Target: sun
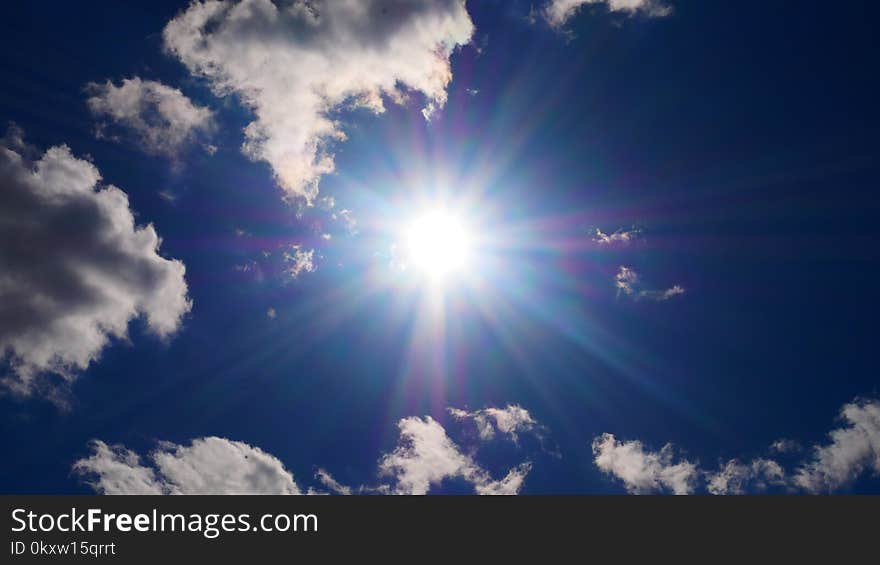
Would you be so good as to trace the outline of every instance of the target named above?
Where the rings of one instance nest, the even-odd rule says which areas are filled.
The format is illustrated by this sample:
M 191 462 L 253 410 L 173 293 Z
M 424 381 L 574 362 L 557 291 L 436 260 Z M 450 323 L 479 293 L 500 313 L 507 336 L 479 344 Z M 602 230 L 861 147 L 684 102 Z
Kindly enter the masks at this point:
M 455 274 L 464 271 L 468 264 L 473 250 L 473 238 L 462 219 L 454 214 L 442 209 L 424 212 L 406 226 L 402 235 L 403 252 L 406 265 L 414 269 L 434 282 L 446 279 Z

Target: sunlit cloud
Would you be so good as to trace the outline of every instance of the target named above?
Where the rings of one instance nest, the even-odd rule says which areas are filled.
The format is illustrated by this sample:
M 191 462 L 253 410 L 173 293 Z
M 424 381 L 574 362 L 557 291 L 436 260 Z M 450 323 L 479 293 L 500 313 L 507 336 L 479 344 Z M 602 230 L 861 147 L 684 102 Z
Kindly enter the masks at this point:
M 829 432 L 830 444 L 813 446 L 812 457 L 799 468 L 794 480 L 797 485 L 810 492 L 830 492 L 850 484 L 866 471 L 876 475 L 880 474 L 880 401 L 858 400 L 843 406 L 840 412 L 840 418 L 845 425 Z
M 391 479 L 390 493 L 417 495 L 427 493 L 432 485 L 439 485 L 445 480 L 458 477 L 472 484 L 477 494 L 517 494 L 531 468 L 531 464 L 526 462 L 514 467 L 501 479 L 495 479 L 469 456 L 465 454 L 451 440 L 442 426 L 430 417 L 420 418 L 407 418 L 399 422 L 400 442 L 396 448 L 380 460 L 379 476 Z
M 551 0 L 543 6 L 542 15 L 552 27 L 562 27 L 584 7 L 590 5 L 603 5 L 611 12 L 618 12 L 633 15 L 639 14 L 650 17 L 664 17 L 672 14 L 672 8 L 661 0 Z
M 615 285 L 619 293 L 637 300 L 644 299 L 662 302 L 679 295 L 684 294 L 685 290 L 681 285 L 675 285 L 669 288 L 657 290 L 653 289 L 643 289 L 639 274 L 630 267 L 621 266 L 615 276 Z
M 402 104 L 412 91 L 424 97 L 423 115 L 428 119 L 447 102 L 446 88 L 452 77 L 449 57 L 455 48 L 468 42 L 474 29 L 463 0 L 397 3 L 380 1 L 356 2 L 318 1 L 277 5 L 269 0 L 244 0 L 240 2 L 195 2 L 170 21 L 164 31 L 165 47 L 195 75 L 208 79 L 218 97 L 235 93 L 256 117 L 245 129 L 244 153 L 253 159 L 268 162 L 285 193 L 312 203 L 318 196 L 320 177 L 335 170 L 333 144 L 346 138 L 344 124 L 338 113 L 343 109 L 364 108 L 378 114 L 384 112 L 386 99 Z
M 640 440 L 618 441 L 613 434 L 603 434 L 593 440 L 595 463 L 601 471 L 622 482 L 627 491 L 638 494 L 669 492 L 680 494 L 690 494 L 702 490 L 716 495 L 761 493 L 773 489 L 788 492 L 831 493 L 848 487 L 865 474 L 880 475 L 880 400 L 857 400 L 842 406 L 840 414 L 845 425 L 829 432 L 830 443 L 813 445 L 807 457 L 796 464 L 795 471 L 787 471 L 779 461 L 765 457 L 758 457 L 748 461 L 733 458 L 715 469 L 704 469 L 699 464 L 680 457 L 672 445 L 668 443 L 658 451 L 650 450 Z M 799 444 L 790 440 L 772 442 L 769 451 L 779 454 L 790 454 L 800 450 Z
M 175 158 L 183 146 L 206 137 L 215 127 L 213 113 L 207 108 L 195 104 L 179 90 L 153 80 L 143 80 L 136 76 L 129 79 L 123 79 L 118 86 L 109 80 L 104 83 L 89 83 L 86 88 L 89 97 L 86 103 L 93 115 L 100 119 L 96 132 L 99 138 L 117 138 L 111 131 L 113 126 L 120 127 L 129 134 L 133 135 L 136 141 L 146 152 Z M 212 155 L 216 148 L 206 143 L 205 148 Z
M 471 420 L 476 425 L 480 438 L 484 440 L 492 440 L 497 432 L 509 436 L 513 441 L 517 441 L 519 433 L 530 432 L 542 433 L 540 426 L 527 410 L 517 405 L 509 405 L 504 408 L 497 408 L 491 407 L 473 411 L 452 408 L 448 409 L 449 413 L 458 420 Z
M 144 460 L 136 453 L 120 445 L 109 445 L 97 439 L 90 443 L 91 454 L 75 463 L 72 470 L 98 493 L 111 495 L 154 494 L 188 495 L 205 494 L 260 494 L 293 495 L 302 494 L 292 475 L 276 457 L 247 444 L 218 437 L 206 437 L 193 440 L 189 445 L 180 445 L 164 441 Z
M 304 494 L 367 494 L 426 494 L 451 479 L 459 479 L 470 485 L 477 495 L 514 495 L 520 492 L 532 467 L 528 460 L 514 466 L 497 479 L 477 461 L 473 452 L 467 452 L 449 436 L 441 424 L 429 416 L 404 418 L 398 421 L 399 436 L 396 446 L 380 457 L 376 472 L 379 482 L 352 487 L 340 483 L 325 469 L 318 467 L 313 476 L 320 486 L 303 489 L 280 460 L 256 447 L 240 442 L 218 437 L 196 438 L 187 445 L 161 441 L 145 458 L 121 445 L 110 445 L 98 439 L 89 443 L 90 454 L 73 463 L 74 474 L 100 494 Z M 488 409 L 474 413 L 492 415 L 500 431 L 509 434 L 539 426 L 523 408 L 509 407 L 505 409 Z M 480 441 L 490 441 L 492 437 L 481 437 Z
M 286 269 L 287 274 L 292 278 L 299 278 L 301 274 L 314 272 L 317 268 L 315 262 L 315 249 L 305 249 L 299 245 L 293 245 L 290 251 L 283 252 L 284 261 L 290 265 Z
M 621 246 L 630 244 L 641 236 L 641 230 L 637 228 L 625 229 L 619 229 L 610 234 L 604 232 L 600 229 L 596 228 L 592 234 L 592 240 L 596 243 L 602 246 Z
M 699 476 L 699 470 L 694 463 L 677 457 L 672 445 L 668 444 L 658 451 L 647 450 L 639 440 L 618 441 L 613 434 L 606 433 L 593 440 L 592 447 L 597 467 L 603 472 L 611 475 L 622 481 L 629 492 L 636 494 L 644 494 L 667 491 L 676 494 L 692 494 Z

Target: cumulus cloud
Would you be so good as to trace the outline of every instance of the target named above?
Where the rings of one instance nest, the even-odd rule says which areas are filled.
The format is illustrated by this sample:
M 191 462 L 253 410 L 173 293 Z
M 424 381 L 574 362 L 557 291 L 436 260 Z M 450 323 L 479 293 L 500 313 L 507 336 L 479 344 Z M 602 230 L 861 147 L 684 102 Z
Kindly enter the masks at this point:
M 795 476 L 795 484 L 810 492 L 829 492 L 850 484 L 866 471 L 880 475 L 880 401 L 859 400 L 845 405 L 841 408 L 840 418 L 846 425 L 829 432 L 830 444 L 814 446 L 811 460 L 802 465 Z
M 333 143 L 346 138 L 338 113 L 340 109 L 365 108 L 377 114 L 384 111 L 383 97 L 401 103 L 411 90 L 425 97 L 424 113 L 427 118 L 445 103 L 452 74 L 449 58 L 455 47 L 468 42 L 474 29 L 463 0 L 406 1 L 388 0 L 366 0 L 359 2 L 312 1 L 297 0 L 276 4 L 269 0 L 215 1 L 195 1 L 168 23 L 164 31 L 165 48 L 182 62 L 192 74 L 207 78 L 218 96 L 235 94 L 254 112 L 254 120 L 245 129 L 244 153 L 253 159 L 269 162 L 281 187 L 291 196 L 301 197 L 310 203 L 317 197 L 320 177 L 334 170 Z
M 846 424 L 829 432 L 830 443 L 814 446 L 809 456 L 797 466 L 794 473 L 787 472 L 776 460 L 760 457 L 745 463 L 733 458 L 716 470 L 703 470 L 695 463 L 675 459 L 672 447 L 669 443 L 658 452 L 648 450 L 638 440 L 618 442 L 612 434 L 604 434 L 594 439 L 593 448 L 596 464 L 600 470 L 622 481 L 629 492 L 644 493 L 669 491 L 686 494 L 702 488 L 712 494 L 742 494 L 763 492 L 772 488 L 813 493 L 833 492 L 851 484 L 866 473 L 880 476 L 880 400 L 857 400 L 842 406 L 840 418 Z M 778 440 L 770 446 L 770 451 L 790 454 L 801 450 L 800 444 L 792 440 Z
M 664 17 L 672 13 L 672 8 L 659 0 L 551 0 L 543 7 L 543 16 L 552 27 L 561 27 L 584 6 L 601 4 L 606 6 L 609 11 L 625 13 L 629 15 L 639 14 L 650 17 Z
M 193 440 L 189 446 L 164 442 L 150 454 L 145 462 L 133 451 L 118 445 L 111 446 L 97 439 L 91 443 L 91 455 L 76 462 L 72 469 L 99 493 L 112 495 L 119 494 L 270 494 L 293 495 L 302 494 L 292 475 L 277 458 L 247 444 L 218 437 L 206 437 Z
M 676 460 L 674 448 L 668 443 L 659 451 L 648 451 L 639 440 L 619 442 L 613 434 L 606 433 L 594 439 L 592 446 L 596 464 L 600 470 L 621 480 L 629 492 L 639 494 L 668 491 L 677 494 L 691 494 L 699 477 L 699 470 L 695 464 L 683 459 Z
M 285 262 L 291 264 L 285 269 L 289 276 L 295 279 L 299 277 L 302 273 L 309 273 L 314 272 L 317 268 L 314 261 L 315 249 L 305 249 L 298 245 L 293 245 L 290 252 L 284 252 L 283 257 Z
M 217 437 L 195 438 L 188 446 L 163 442 L 144 459 L 134 452 L 120 445 L 110 445 L 98 440 L 90 442 L 91 455 L 77 461 L 73 466 L 74 473 L 101 494 L 302 494 L 301 490 L 291 474 L 277 458 L 247 444 Z M 378 472 L 381 482 L 376 485 L 352 487 L 341 484 L 322 468 L 316 469 L 315 480 L 332 493 L 346 495 L 357 493 L 408 494 L 420 495 L 450 479 L 460 479 L 472 485 L 475 493 L 483 495 L 513 495 L 519 492 L 531 468 L 531 462 L 525 461 L 509 469 L 503 477 L 496 479 L 470 455 L 463 452 L 436 420 L 427 416 L 404 418 L 398 422 L 400 434 L 397 446 L 379 459 Z M 310 488 L 307 493 L 322 494 L 319 490 Z
M 97 131 L 100 137 L 108 136 L 109 123 L 116 124 L 134 135 L 143 149 L 150 153 L 175 157 L 182 147 L 211 131 L 214 125 L 212 112 L 207 108 L 195 104 L 179 90 L 153 80 L 142 80 L 139 76 L 122 80 L 119 87 L 108 80 L 104 83 L 89 83 L 85 90 L 91 95 L 86 102 L 93 115 L 108 121 L 100 122 Z M 205 149 L 211 154 L 217 149 L 207 144 Z
M 2 384 L 15 392 L 24 395 L 39 391 L 61 399 L 59 384 L 68 383 L 98 357 L 111 338 L 126 338 L 129 321 L 143 316 L 151 333 L 165 339 L 175 332 L 191 306 L 184 277 L 185 269 L 181 261 L 166 259 L 159 254 L 160 239 L 152 225 L 137 226 L 125 192 L 113 185 L 102 185 L 99 170 L 88 161 L 74 157 L 67 146 L 50 147 L 43 155 L 23 143 L 20 130 L 13 129 L 0 143 L 0 359 L 8 368 Z
M 399 422 L 400 438 L 398 446 L 380 460 L 379 474 L 392 480 L 389 491 L 395 494 L 424 495 L 431 488 L 450 478 L 460 478 L 472 484 L 477 494 L 511 495 L 519 492 L 532 464 L 525 462 L 511 469 L 504 478 L 496 480 L 470 456 L 465 454 L 448 436 L 444 428 L 430 416 L 405 418 Z
M 681 285 L 675 285 L 666 289 L 643 289 L 640 277 L 636 271 L 631 268 L 622 265 L 615 276 L 615 285 L 618 290 L 618 294 L 629 296 L 636 300 L 643 299 L 658 301 L 665 301 L 679 295 L 684 294 L 685 290 Z

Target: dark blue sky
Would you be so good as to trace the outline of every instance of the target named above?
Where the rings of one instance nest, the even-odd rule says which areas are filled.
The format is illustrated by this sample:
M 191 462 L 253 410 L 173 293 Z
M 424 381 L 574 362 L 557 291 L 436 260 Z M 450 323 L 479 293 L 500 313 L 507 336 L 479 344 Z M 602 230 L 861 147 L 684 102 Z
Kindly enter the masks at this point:
M 317 465 L 348 485 L 373 482 L 378 457 L 395 446 L 399 418 L 427 414 L 452 427 L 444 407 L 523 406 L 544 426 L 560 458 L 534 447 L 524 493 L 603 493 L 623 490 L 595 467 L 590 441 L 605 431 L 658 449 L 669 441 L 709 468 L 722 459 L 760 457 L 780 437 L 821 445 L 845 402 L 879 395 L 876 367 L 880 122 L 875 2 L 675 1 L 671 17 L 644 18 L 585 11 L 569 22 L 570 37 L 527 21 L 530 2 L 469 1 L 467 7 L 476 28 L 474 44 L 453 54 L 448 104 L 429 126 L 415 103 L 390 107 L 382 117 L 359 111 L 344 114 L 349 139 L 337 147 L 336 173 L 321 180 L 321 190 L 358 215 L 361 233 L 349 236 L 319 213 L 297 217 L 296 207 L 284 203 L 268 166 L 240 154 L 241 130 L 251 117 L 233 98 L 219 99 L 162 50 L 161 29 L 184 6 L 167 2 L 20 3 L 4 6 L 0 26 L 0 120 L 19 124 L 31 144 L 44 148 L 66 142 L 76 155 L 90 155 L 107 181 L 125 189 L 140 222 L 153 222 L 163 239 L 162 253 L 185 262 L 193 310 L 174 339 L 164 345 L 133 322 L 130 343 L 112 343 L 73 386 L 74 405 L 66 412 L 41 399 L 0 398 L 0 489 L 9 493 L 91 492 L 69 471 L 93 437 L 146 452 L 158 439 L 181 443 L 212 434 L 261 447 L 307 483 Z M 406 369 L 414 322 L 396 292 L 359 285 L 371 262 L 371 218 L 407 188 L 390 179 L 421 161 L 463 179 L 491 163 L 484 197 L 496 222 L 525 227 L 530 244 L 508 251 L 491 280 L 516 290 L 462 300 L 447 341 L 423 344 L 450 361 L 440 380 L 430 365 Z M 129 144 L 96 139 L 83 88 L 86 83 L 135 75 L 170 83 L 218 114 L 215 156 L 192 149 L 176 167 Z M 262 279 L 234 270 L 282 240 L 323 247 L 319 269 L 294 281 L 268 271 Z M 617 297 L 613 278 L 620 265 L 631 265 L 655 288 L 681 284 L 688 292 L 664 303 Z M 635 245 L 609 251 L 590 244 L 591 226 L 607 232 L 636 225 L 645 237 Z M 496 475 L 521 456 L 502 450 L 483 463 Z M 878 492 L 878 480 L 865 477 L 849 490 Z M 322 245 L 313 228 L 334 230 L 333 244 Z M 499 308 L 493 325 L 473 303 Z M 178 195 L 173 205 L 159 197 L 160 190 Z

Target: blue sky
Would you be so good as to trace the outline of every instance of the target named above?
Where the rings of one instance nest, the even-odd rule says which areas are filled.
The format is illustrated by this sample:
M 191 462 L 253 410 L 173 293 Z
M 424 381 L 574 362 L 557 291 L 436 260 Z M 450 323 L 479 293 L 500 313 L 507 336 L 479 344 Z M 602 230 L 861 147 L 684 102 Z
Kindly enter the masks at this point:
M 4 493 L 118 492 L 138 483 L 165 492 L 197 491 L 168 461 L 189 465 L 214 492 L 259 490 L 246 480 L 253 459 L 265 458 L 268 492 L 350 489 L 365 492 L 434 492 L 605 493 L 640 492 L 878 492 L 880 421 L 875 355 L 878 143 L 876 7 L 866 2 L 704 2 L 588 3 L 555 22 L 547 2 L 373 2 L 364 18 L 309 28 L 307 15 L 249 22 L 251 32 L 220 33 L 225 18 L 201 29 L 211 48 L 192 48 L 172 30 L 199 6 L 168 2 L 28 3 L 3 9 L 0 119 L 17 125 L 30 149 L 3 141 L 26 161 L 3 171 L 33 169 L 45 150 L 62 144 L 126 194 L 137 225 L 153 224 L 162 246 L 142 252 L 152 267 L 129 261 L 113 267 L 127 281 L 124 293 L 144 297 L 122 321 L 128 335 L 111 337 L 82 368 L 66 363 L 68 385 L 51 368 L 32 361 L 29 378 L 21 373 L 36 349 L 64 350 L 77 340 L 40 331 L 61 319 L 57 311 L 23 323 L 11 307 L 0 310 L 5 395 L 0 398 L 1 484 Z M 446 278 L 438 290 L 412 269 L 399 269 L 400 229 L 426 209 L 426 203 L 460 213 L 481 245 L 464 271 Z M 0 247 L 4 270 L 24 278 L 64 254 L 38 245 L 23 264 L 9 238 Z M 145 106 L 121 119 L 108 95 L 134 76 L 169 89 L 137 90 Z M 156 99 L 187 103 L 172 127 L 134 121 Z M 396 78 L 408 100 L 380 88 L 385 112 L 364 106 L 362 85 Z M 181 295 L 171 258 L 185 265 L 185 295 L 193 307 L 149 298 L 160 283 Z M 303 151 L 333 154 L 333 172 L 290 165 Z M 328 133 L 303 150 L 292 133 L 311 126 L 345 132 L 344 141 Z M 266 116 L 255 159 L 243 154 L 244 128 Z M 197 68 L 202 56 L 226 70 L 225 80 Z M 246 60 L 268 44 L 265 73 Z M 4 202 L 15 200 L 20 182 L 3 180 Z M 32 331 L 39 337 L 23 345 L 12 337 Z M 0 286 L 0 298 L 10 305 L 17 294 Z M 200 108 L 211 115 L 206 126 L 194 118 Z M 333 97 L 338 82 L 350 96 Z

